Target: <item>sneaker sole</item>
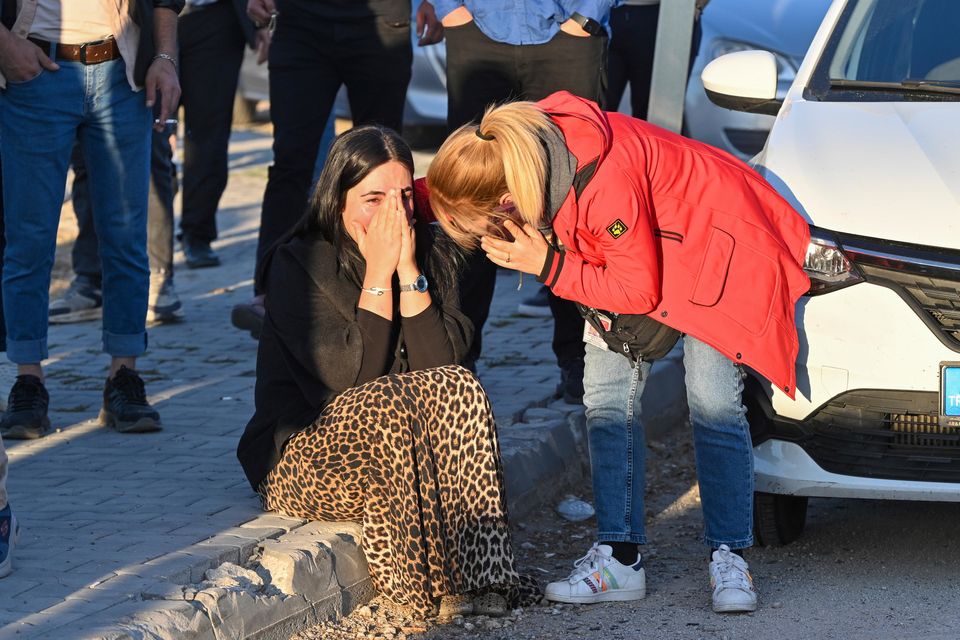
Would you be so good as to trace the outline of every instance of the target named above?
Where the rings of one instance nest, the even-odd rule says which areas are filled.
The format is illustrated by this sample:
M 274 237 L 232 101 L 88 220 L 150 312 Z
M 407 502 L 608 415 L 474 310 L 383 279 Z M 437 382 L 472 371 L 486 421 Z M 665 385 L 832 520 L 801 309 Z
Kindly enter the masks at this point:
M 262 317 L 247 309 L 243 308 L 236 308 L 231 311 L 231 322 L 235 327 L 249 332 L 254 339 L 259 340 L 263 321 Z
M 58 315 L 50 315 L 48 319 L 49 323 L 54 324 L 63 324 L 80 322 L 96 320 L 102 318 L 102 307 L 98 307 L 93 309 L 86 309 Z
M 545 597 L 548 601 L 573 604 L 587 604 L 607 602 L 619 602 L 640 600 L 645 598 L 646 592 L 644 587 L 643 589 L 625 590 L 616 590 L 595 594 L 584 595 L 580 596 L 574 595 L 567 596 L 547 593 Z
M 184 319 L 184 312 L 180 307 L 172 311 L 158 311 L 148 310 L 146 321 L 149 323 L 156 323 L 160 324 L 180 322 Z
M 195 269 L 210 268 L 220 266 L 221 263 L 219 259 L 215 260 L 209 260 L 185 261 L 186 266 L 191 269 Z
M 152 418 L 147 417 L 141 418 L 135 421 L 122 421 L 118 420 L 112 415 L 102 409 L 98 418 L 102 425 L 115 430 L 120 433 L 141 433 L 154 432 L 162 430 L 162 426 L 160 422 Z
M 3 578 L 11 574 L 13 570 L 12 563 L 12 557 L 14 549 L 18 545 L 21 531 L 19 523 L 15 515 L 11 515 L 11 526 L 13 530 L 9 543 L 6 561 L 0 564 L 0 578 Z
M 42 438 L 51 431 L 51 424 L 48 417 L 45 416 L 38 429 L 32 425 L 15 425 L 2 431 L 2 437 L 5 439 L 22 440 L 29 440 Z
M 756 611 L 757 607 L 757 603 L 753 603 L 752 605 L 748 604 L 746 605 L 738 604 L 716 605 L 711 606 L 713 611 L 719 613 L 746 613 Z

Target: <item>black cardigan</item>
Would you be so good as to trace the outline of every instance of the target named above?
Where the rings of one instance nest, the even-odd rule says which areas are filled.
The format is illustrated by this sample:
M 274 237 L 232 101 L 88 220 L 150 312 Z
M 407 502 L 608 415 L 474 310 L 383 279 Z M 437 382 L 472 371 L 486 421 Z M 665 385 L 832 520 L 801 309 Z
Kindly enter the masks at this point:
M 365 346 L 356 312 L 361 289 L 340 269 L 335 246 L 313 234 L 295 237 L 276 248 L 265 272 L 266 314 L 259 344 L 255 398 L 256 410 L 239 442 L 237 454 L 249 482 L 255 490 L 281 457 L 284 446 L 289 437 L 310 425 L 339 393 L 357 385 Z M 459 311 L 459 292 L 438 286 L 441 279 L 431 279 L 431 259 L 419 261 L 430 283 L 433 313 L 439 313 L 456 363 L 464 357 L 472 338 L 473 324 Z M 387 373 L 409 372 L 402 322 L 393 335 L 394 343 Z M 434 241 L 438 233 L 429 225 L 418 225 L 417 238 L 425 253 L 450 250 L 446 242 Z

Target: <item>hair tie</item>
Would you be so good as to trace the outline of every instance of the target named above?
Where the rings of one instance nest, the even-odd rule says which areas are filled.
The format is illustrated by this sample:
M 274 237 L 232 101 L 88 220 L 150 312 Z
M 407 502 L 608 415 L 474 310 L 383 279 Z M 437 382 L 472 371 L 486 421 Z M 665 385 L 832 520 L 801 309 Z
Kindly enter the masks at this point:
M 485 141 L 492 141 L 496 138 L 491 134 L 482 134 L 479 125 L 475 131 L 477 137 Z

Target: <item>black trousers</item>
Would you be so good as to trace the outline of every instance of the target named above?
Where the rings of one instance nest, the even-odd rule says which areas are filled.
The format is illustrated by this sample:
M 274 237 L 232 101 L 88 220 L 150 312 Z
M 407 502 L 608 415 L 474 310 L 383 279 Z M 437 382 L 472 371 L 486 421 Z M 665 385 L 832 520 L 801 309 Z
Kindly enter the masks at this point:
M 618 107 L 628 82 L 631 90 L 631 110 L 634 117 L 646 120 L 650 94 L 659 12 L 659 5 L 644 5 L 642 6 L 623 6 L 612 10 L 610 23 L 612 32 L 609 54 L 608 71 L 607 108 L 615 111 Z
M 172 150 L 169 143 L 169 131 L 165 130 L 161 132 L 152 131 L 151 160 L 151 170 L 148 197 L 148 217 L 147 250 L 151 271 L 173 273 L 173 257 L 174 199 L 178 184 L 176 168 L 172 159 Z M 75 144 L 70 158 L 75 174 L 72 193 L 72 199 L 78 226 L 78 235 L 71 252 L 72 266 L 76 275 L 85 277 L 97 286 L 101 285 L 102 274 L 98 241 L 95 229 L 86 167 L 80 145 Z
M 180 228 L 183 235 L 209 242 L 217 237 L 216 214 L 228 177 L 228 147 L 232 123 L 233 106 L 246 40 L 232 2 L 222 0 L 211 5 L 188 8 L 178 19 L 178 37 L 180 48 L 180 76 L 185 128 L 184 146 L 182 214 Z
M 308 0 L 290 0 L 282 5 L 269 58 L 271 117 L 274 127 L 274 162 L 270 169 L 264 197 L 257 254 L 257 268 L 268 249 L 293 226 L 305 212 L 311 180 L 321 137 L 340 85 L 346 86 L 354 125 L 379 124 L 400 131 L 407 86 L 411 75 L 412 49 L 409 19 L 402 21 L 372 18 L 337 21 L 311 13 Z M 254 291 L 261 293 L 261 283 L 256 282 Z
M 559 32 L 549 42 L 538 45 L 511 45 L 491 40 L 471 21 L 466 25 L 445 29 L 447 48 L 448 125 L 451 131 L 468 122 L 478 122 L 487 106 L 515 99 L 538 101 L 556 91 L 563 90 L 603 104 L 606 90 L 606 58 L 608 41 L 606 37 L 578 37 Z M 475 337 L 468 356 L 469 364 L 480 356 L 482 330 L 487 318 L 495 287 L 496 267 L 478 250 L 471 259 L 465 279 L 462 308 L 475 325 Z M 573 303 L 550 294 L 550 305 L 554 318 L 553 350 L 561 367 L 583 358 L 584 348 L 582 340 L 583 322 Z

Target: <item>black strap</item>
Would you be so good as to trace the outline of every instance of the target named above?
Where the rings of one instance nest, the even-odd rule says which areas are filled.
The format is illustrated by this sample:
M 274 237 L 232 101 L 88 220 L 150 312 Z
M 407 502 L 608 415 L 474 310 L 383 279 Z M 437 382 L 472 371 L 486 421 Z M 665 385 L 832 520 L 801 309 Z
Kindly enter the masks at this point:
M 599 157 L 597 157 L 576 172 L 573 181 L 573 185 L 575 192 L 576 199 L 578 200 L 582 193 L 593 177 L 599 164 Z

